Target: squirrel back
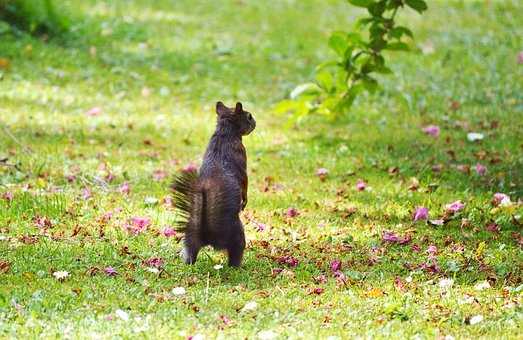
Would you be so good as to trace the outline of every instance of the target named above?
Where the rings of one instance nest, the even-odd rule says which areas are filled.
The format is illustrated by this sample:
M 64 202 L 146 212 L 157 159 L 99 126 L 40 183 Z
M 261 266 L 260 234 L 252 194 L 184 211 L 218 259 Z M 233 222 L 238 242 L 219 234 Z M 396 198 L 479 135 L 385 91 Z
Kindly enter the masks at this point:
M 226 249 L 229 254 L 229 264 L 236 266 L 240 265 L 245 243 L 243 227 L 239 218 L 239 212 L 244 209 L 247 202 L 247 188 L 248 184 L 246 151 L 242 143 L 242 136 L 247 135 L 253 131 L 256 125 L 255 120 L 249 112 L 243 110 L 241 103 L 237 103 L 235 109 L 227 108 L 222 102 L 216 103 L 217 123 L 216 129 L 208 145 L 199 173 L 192 171 L 182 173 L 175 178 L 172 187 L 175 206 L 178 210 L 180 218 L 176 223 L 179 230 L 185 232 L 185 246 L 182 255 L 186 263 L 194 263 L 200 248 L 206 245 L 210 245 L 217 249 Z

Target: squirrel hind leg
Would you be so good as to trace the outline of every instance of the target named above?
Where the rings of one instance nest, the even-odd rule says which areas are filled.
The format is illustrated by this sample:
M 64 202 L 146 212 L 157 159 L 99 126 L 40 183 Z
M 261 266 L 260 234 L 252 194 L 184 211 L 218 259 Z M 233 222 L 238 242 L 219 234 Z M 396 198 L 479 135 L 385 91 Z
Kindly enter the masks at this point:
M 181 250 L 180 255 L 181 259 L 187 264 L 194 264 L 196 261 L 199 252 L 202 246 L 201 242 L 191 237 L 187 237 L 190 235 L 186 235 L 186 236 L 183 249 Z
M 229 266 L 235 267 L 239 267 L 241 264 L 246 243 L 245 240 L 245 236 L 243 231 L 243 227 L 238 220 L 239 226 L 236 231 L 237 233 L 233 239 L 229 243 L 227 248 L 228 258 L 228 262 Z

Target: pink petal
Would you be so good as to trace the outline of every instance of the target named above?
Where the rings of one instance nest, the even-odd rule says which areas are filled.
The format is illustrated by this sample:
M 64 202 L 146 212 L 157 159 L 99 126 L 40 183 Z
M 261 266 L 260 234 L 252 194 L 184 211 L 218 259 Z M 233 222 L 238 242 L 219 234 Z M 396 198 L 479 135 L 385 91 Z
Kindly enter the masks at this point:
M 255 221 L 256 229 L 259 232 L 261 232 L 265 231 L 266 227 L 266 225 L 262 223 L 256 222 Z
M 165 227 L 162 231 L 162 235 L 166 237 L 171 237 L 176 236 L 176 230 L 173 228 L 169 227 Z
M 291 207 L 287 209 L 286 216 L 292 218 L 293 218 L 299 215 L 299 213 L 297 209 L 295 208 Z
M 490 223 L 486 226 L 486 230 L 490 232 L 498 233 L 499 232 L 499 228 L 497 224 L 493 222 L 491 223 Z
M 318 287 L 316 289 L 315 287 L 312 291 L 313 294 L 319 295 L 323 293 L 324 292 L 324 288 Z
M 333 260 L 330 265 L 332 271 L 335 272 L 340 271 L 342 266 L 342 264 L 340 260 Z
M 425 220 L 429 219 L 428 218 L 428 212 L 429 212 L 428 208 L 424 207 L 417 207 L 416 209 L 413 217 L 414 221 Z
M 291 267 L 296 267 L 298 264 L 299 263 L 297 259 L 291 256 L 287 255 L 286 255 L 277 259 L 277 262 L 281 264 L 285 264 Z
M 446 210 L 453 213 L 457 212 L 463 209 L 465 205 L 459 200 L 458 201 L 445 205 Z
M 509 196 L 503 193 L 495 193 L 493 197 L 492 203 L 494 206 L 505 205 L 510 205 L 511 201 Z
M 429 135 L 433 136 L 434 137 L 438 137 L 440 133 L 440 129 L 439 126 L 433 125 L 429 125 L 423 128 L 422 127 L 422 131 Z
M 88 188 L 84 188 L 82 191 L 82 198 L 85 200 L 87 200 L 92 197 L 92 193 L 90 189 Z
M 4 193 L 3 193 L 1 197 L 3 197 L 1 198 L 7 201 L 10 202 L 13 200 L 14 196 L 12 192 L 8 191 Z
M 393 232 L 388 231 L 384 231 L 382 236 L 382 240 L 386 242 L 394 243 L 399 242 L 400 238 Z
M 130 223 L 125 224 L 124 227 L 127 231 L 134 235 L 137 235 L 143 232 L 151 225 L 151 221 L 149 218 L 145 217 L 132 217 L 130 221 Z
M 356 184 L 356 189 L 359 191 L 364 191 L 366 188 L 367 184 L 363 180 L 359 179 Z
M 221 315 L 220 318 L 223 322 L 224 324 L 228 326 L 232 323 L 230 319 L 226 316 L 225 315 Z
M 523 51 L 520 51 L 518 55 L 517 61 L 518 59 L 518 64 L 523 64 Z
M 160 181 L 167 177 L 167 173 L 165 171 L 161 170 L 155 170 L 153 173 L 153 179 L 156 181 Z
M 319 284 L 323 284 L 327 282 L 327 277 L 323 274 L 320 275 L 316 277 L 314 277 L 314 281 Z
M 328 174 L 328 169 L 324 168 L 319 168 L 318 170 L 317 168 L 316 174 L 320 179 L 321 181 L 325 180 Z
M 476 173 L 480 176 L 486 175 L 487 169 L 484 165 L 478 163 L 477 165 L 476 163 L 475 169 Z
M 437 247 L 434 245 L 430 245 L 427 249 L 427 253 L 429 253 L 431 255 L 436 255 L 438 251 Z
M 198 169 L 197 165 L 193 162 L 191 162 L 182 168 L 183 173 L 184 172 L 194 172 L 198 170 Z
M 119 192 L 123 194 L 128 195 L 130 192 L 130 186 L 128 182 L 123 182 L 118 189 Z
M 107 170 L 107 175 L 106 173 L 105 178 L 106 182 L 110 183 L 111 182 L 114 180 L 115 176 L 112 172 L 108 171 Z
M 116 276 L 118 274 L 116 270 L 112 267 L 106 267 L 104 270 L 105 274 L 109 276 Z
M 144 261 L 144 264 L 150 267 L 160 268 L 161 267 L 164 265 L 164 260 L 158 257 L 152 257 L 154 258 L 150 258 Z
M 86 112 L 86 115 L 91 116 L 97 116 L 101 114 L 102 113 L 102 109 L 99 107 L 94 107 L 92 108 Z

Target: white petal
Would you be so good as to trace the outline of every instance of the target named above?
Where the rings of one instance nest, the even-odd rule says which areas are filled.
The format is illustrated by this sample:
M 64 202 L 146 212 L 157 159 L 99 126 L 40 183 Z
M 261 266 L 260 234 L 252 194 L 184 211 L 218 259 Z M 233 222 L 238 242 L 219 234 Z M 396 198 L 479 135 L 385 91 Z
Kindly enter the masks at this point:
M 178 296 L 183 295 L 187 292 L 186 291 L 184 287 L 176 287 L 174 288 L 173 288 L 171 292 L 172 294 Z

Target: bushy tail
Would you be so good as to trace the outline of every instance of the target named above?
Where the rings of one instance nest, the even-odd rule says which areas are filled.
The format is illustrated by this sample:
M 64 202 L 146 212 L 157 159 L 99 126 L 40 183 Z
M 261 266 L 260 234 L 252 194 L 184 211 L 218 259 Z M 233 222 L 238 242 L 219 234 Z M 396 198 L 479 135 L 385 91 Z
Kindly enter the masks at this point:
M 178 216 L 174 223 L 177 231 L 182 232 L 186 232 L 191 231 L 196 232 L 202 228 L 202 224 L 204 209 L 204 194 L 200 187 L 199 182 L 198 173 L 195 171 L 186 171 L 176 176 L 171 186 L 174 205 L 178 212 Z

